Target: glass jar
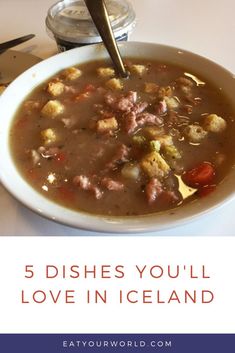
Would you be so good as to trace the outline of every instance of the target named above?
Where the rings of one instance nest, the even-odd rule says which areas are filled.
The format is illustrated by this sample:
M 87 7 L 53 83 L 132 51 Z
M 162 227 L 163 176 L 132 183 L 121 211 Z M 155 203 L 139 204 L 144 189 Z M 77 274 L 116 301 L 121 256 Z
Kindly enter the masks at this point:
M 50 36 L 56 40 L 57 46 L 59 51 L 64 51 L 84 45 L 98 43 L 102 41 L 92 20 L 84 1 L 82 0 L 64 0 L 56 3 L 49 8 L 46 19 L 46 27 Z M 105 2 L 111 23 L 115 38 L 119 41 L 122 40 L 127 40 L 135 25 L 136 21 L 135 13 L 130 3 L 125 0 L 106 0 Z

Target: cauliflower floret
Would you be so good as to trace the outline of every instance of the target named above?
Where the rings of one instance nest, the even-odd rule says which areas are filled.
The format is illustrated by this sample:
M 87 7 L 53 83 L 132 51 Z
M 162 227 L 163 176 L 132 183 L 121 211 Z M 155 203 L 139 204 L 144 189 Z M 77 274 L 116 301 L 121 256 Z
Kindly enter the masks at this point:
M 118 124 L 116 118 L 114 117 L 110 118 L 104 119 L 101 120 L 98 120 L 96 124 L 97 131 L 101 133 L 110 131 L 111 130 L 116 130 L 118 128 Z
M 42 131 L 41 130 L 41 135 L 43 139 L 45 144 L 47 145 L 53 143 L 57 140 L 57 136 L 54 129 L 49 128 L 47 129 L 46 129 Z
M 97 69 L 98 76 L 105 78 L 112 77 L 116 76 L 115 75 L 115 70 L 113 68 L 109 67 L 101 67 Z
M 170 169 L 170 167 L 159 153 L 155 151 L 153 151 L 145 156 L 142 160 L 140 164 L 143 170 L 150 178 L 155 177 L 159 178 L 163 178 L 169 173 Z
M 178 108 L 179 104 L 178 100 L 177 99 L 173 97 L 169 97 L 165 96 L 164 99 L 167 105 L 168 109 L 174 109 Z
M 219 133 L 225 130 L 227 125 L 226 121 L 221 117 L 215 114 L 210 114 L 205 118 L 204 123 L 203 125 L 205 130 L 208 131 L 216 133 Z
M 55 97 L 58 96 L 64 92 L 65 85 L 61 82 L 59 81 L 57 82 L 49 82 L 47 88 L 48 93 L 49 93 L 53 96 Z
M 144 65 L 131 65 L 130 67 L 130 71 L 135 74 L 137 74 L 141 76 L 145 74 L 147 71 L 147 67 Z
M 63 104 L 60 101 L 56 100 L 49 100 L 44 106 L 41 111 L 41 112 L 45 117 L 54 118 L 58 115 L 62 114 L 64 112 L 65 108 Z
M 200 126 L 195 124 L 191 124 L 193 125 L 188 125 L 184 130 L 184 134 L 188 139 L 190 142 L 197 143 L 201 142 L 207 135 L 207 131 L 204 130 L 203 127 Z
M 149 82 L 146 82 L 144 85 L 144 92 L 147 93 L 154 94 L 152 93 L 157 93 L 159 88 L 159 86 L 157 84 Z
M 62 74 L 63 77 L 67 80 L 74 80 L 78 78 L 82 75 L 82 71 L 79 69 L 75 67 L 71 67 L 66 69 L 65 69 Z
M 121 80 L 116 78 L 113 78 L 111 79 L 106 82 L 106 86 L 110 89 L 115 90 L 121 90 L 123 88 L 123 84 Z

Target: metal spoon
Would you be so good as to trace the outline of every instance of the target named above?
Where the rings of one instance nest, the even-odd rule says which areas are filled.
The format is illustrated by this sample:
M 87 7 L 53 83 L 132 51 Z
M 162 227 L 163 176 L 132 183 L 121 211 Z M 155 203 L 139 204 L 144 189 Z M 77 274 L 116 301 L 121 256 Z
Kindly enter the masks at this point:
M 120 76 L 125 78 L 129 75 L 125 68 L 118 48 L 112 29 L 109 18 L 108 14 L 107 9 L 103 0 L 85 0 L 86 5 L 88 9 L 98 31 L 113 62 L 115 69 Z

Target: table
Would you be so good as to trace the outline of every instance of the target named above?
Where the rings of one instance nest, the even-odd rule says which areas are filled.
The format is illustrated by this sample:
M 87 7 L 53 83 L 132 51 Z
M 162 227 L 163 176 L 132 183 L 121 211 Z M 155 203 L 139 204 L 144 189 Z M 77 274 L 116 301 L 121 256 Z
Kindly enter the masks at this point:
M 234 58 L 235 50 L 235 24 L 234 20 L 235 4 L 234 0 L 199 0 L 195 1 L 181 0 L 131 0 L 137 15 L 137 25 L 130 40 L 156 42 L 170 45 L 195 52 L 217 62 L 231 71 L 235 73 L 235 62 Z M 55 42 L 48 37 L 45 28 L 45 20 L 47 9 L 55 2 L 50 0 L 0 0 L 0 20 L 1 28 L 0 41 L 4 41 L 30 33 L 35 33 L 36 37 L 32 40 L 19 46 L 15 49 L 36 55 L 44 59 L 56 53 L 57 49 Z M 0 184 L 0 235 L 55 235 L 59 236 L 72 235 L 98 235 L 93 233 L 70 228 L 44 219 L 22 206 L 7 193 Z M 158 233 L 153 233 L 149 235 L 184 236 L 189 235 L 193 236 L 206 235 L 234 235 L 235 223 L 235 200 L 211 214 L 187 225 Z

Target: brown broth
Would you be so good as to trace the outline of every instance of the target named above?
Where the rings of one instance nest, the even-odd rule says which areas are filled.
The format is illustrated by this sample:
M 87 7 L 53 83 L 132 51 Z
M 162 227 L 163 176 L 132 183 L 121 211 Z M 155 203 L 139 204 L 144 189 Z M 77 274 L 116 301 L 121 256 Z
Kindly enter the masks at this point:
M 172 168 L 164 177 L 158 178 L 162 188 L 152 203 L 146 196 L 148 183 L 153 179 L 138 165 L 150 152 L 149 137 L 146 127 L 157 126 L 147 123 L 138 127 L 131 133 L 125 132 L 125 113 L 104 104 L 104 95 L 98 87 L 106 87 L 105 83 L 109 78 L 97 77 L 96 68 L 110 66 L 110 62 L 89 62 L 79 66 L 82 76 L 72 81 L 66 80 L 60 72 L 35 89 L 23 102 L 17 112 L 12 125 L 10 140 L 12 155 L 18 170 L 31 186 L 46 197 L 68 208 L 95 214 L 102 214 L 119 216 L 147 214 L 177 207 L 198 197 L 202 188 L 199 184 L 195 189 L 201 189 L 188 198 L 178 191 L 178 179 L 187 171 L 205 161 L 212 165 L 216 173 L 211 182 L 202 187 L 204 188 L 218 185 L 228 172 L 234 161 L 234 114 L 222 92 L 208 82 L 199 86 L 185 74 L 185 69 L 174 65 L 130 58 L 126 63 L 129 68 L 133 63 L 145 65 L 147 69 L 145 75 L 131 74 L 129 79 L 123 80 L 124 88 L 119 91 L 114 91 L 113 95 L 118 99 L 130 91 L 138 91 L 138 102 L 147 102 L 148 106 L 144 112 L 161 116 L 163 134 L 172 136 L 174 146 L 181 155 L 179 160 L 168 156 L 162 144 L 159 153 Z M 185 126 L 197 123 L 202 126 L 205 118 L 209 114 L 220 116 L 227 122 L 226 130 L 219 133 L 208 132 L 207 136 L 199 143 L 190 142 L 185 135 Z M 158 93 L 147 93 L 143 90 L 146 82 L 156 83 L 160 87 L 173 86 L 172 97 L 180 102 L 177 108 L 169 109 L 163 114 L 156 113 L 156 107 L 162 99 Z M 97 121 L 106 118 L 93 107 L 98 104 L 103 104 L 103 110 L 111 112 L 118 122 L 118 129 L 110 133 L 100 133 L 97 129 Z M 65 111 L 55 118 L 45 117 L 40 111 L 49 100 L 59 100 L 65 107 Z M 123 143 L 130 150 L 127 161 L 118 162 L 106 173 L 107 166 Z M 55 98 L 46 89 L 49 82 L 53 82 L 56 77 L 70 89 Z M 98 200 L 92 187 L 86 189 L 74 184 L 74 178 L 81 175 L 87 177 L 92 186 L 100 190 L 102 197 Z M 125 163 L 137 163 L 139 170 L 138 178 L 128 178 L 121 173 Z M 53 129 L 56 133 L 57 141 L 46 144 L 40 133 L 46 129 Z M 106 177 L 123 184 L 122 190 L 109 190 L 101 182 Z M 177 79 L 181 77 L 187 78 L 193 85 L 190 89 L 190 93 L 186 95 Z M 133 136 L 145 137 L 145 142 L 141 145 L 133 141 Z M 55 147 L 57 152 L 52 155 L 47 156 L 49 150 Z M 36 152 L 37 162 L 32 160 L 32 150 Z M 65 118 L 71 126 L 65 126 Z M 188 185 L 189 195 L 192 187 Z M 71 93 L 72 86 L 76 92 Z M 87 97 L 82 96 L 87 91 Z

